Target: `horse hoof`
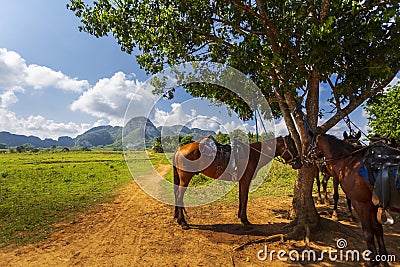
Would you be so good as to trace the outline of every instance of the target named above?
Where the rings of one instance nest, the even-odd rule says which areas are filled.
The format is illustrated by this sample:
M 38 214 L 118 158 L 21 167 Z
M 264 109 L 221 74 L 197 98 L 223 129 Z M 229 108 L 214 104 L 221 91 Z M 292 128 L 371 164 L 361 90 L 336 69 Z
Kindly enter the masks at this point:
M 318 204 L 323 204 L 323 202 L 321 198 L 318 198 L 317 201 Z
M 335 221 L 339 221 L 339 217 L 337 215 L 333 215 L 332 214 L 331 219 Z

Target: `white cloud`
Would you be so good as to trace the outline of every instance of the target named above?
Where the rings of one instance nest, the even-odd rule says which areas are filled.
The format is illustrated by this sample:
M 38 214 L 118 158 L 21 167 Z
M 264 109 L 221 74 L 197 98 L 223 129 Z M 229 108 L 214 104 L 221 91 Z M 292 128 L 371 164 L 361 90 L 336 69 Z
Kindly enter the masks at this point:
M 18 99 L 14 93 L 14 91 L 10 90 L 11 91 L 7 91 L 0 95 L 0 106 L 1 108 L 5 108 L 9 106 L 18 102 Z
M 21 88 L 32 87 L 35 89 L 41 89 L 47 87 L 53 87 L 57 89 L 67 90 L 68 91 L 81 92 L 89 88 L 89 83 L 85 80 L 79 80 L 76 78 L 72 78 L 59 71 L 55 71 L 47 67 L 34 64 L 27 65 L 24 59 L 17 53 L 13 51 L 9 51 L 4 48 L 0 48 L 0 90 L 15 91 L 21 91 Z
M 157 96 L 153 95 L 146 83 L 135 80 L 129 80 L 125 74 L 121 72 L 117 72 L 110 78 L 100 79 L 94 86 L 84 93 L 75 101 L 71 105 L 71 110 L 75 111 L 79 110 L 99 118 L 105 119 L 109 120 L 112 125 L 122 125 L 125 113 L 129 104 L 129 118 L 139 116 L 147 116 Z
M 162 126 L 183 125 L 189 128 L 197 128 L 205 130 L 211 130 L 217 132 L 228 133 L 236 129 L 242 129 L 242 130 L 255 132 L 254 127 L 247 124 L 243 122 L 238 119 L 233 119 L 229 117 L 224 118 L 224 116 L 216 117 L 218 116 L 209 116 L 200 114 L 194 109 L 190 109 L 190 112 L 185 110 L 183 104 L 177 103 L 172 103 L 170 112 L 165 111 L 155 107 L 154 116 L 152 119 L 153 123 L 157 126 Z M 186 101 L 187 105 L 193 104 L 193 102 L 187 102 Z
M 67 135 L 71 137 L 74 137 L 93 127 L 93 125 L 84 123 L 78 124 L 71 122 L 63 123 L 65 122 L 56 122 L 52 120 L 47 119 L 42 116 L 38 115 L 34 116 L 33 115 L 26 118 L 21 118 L 15 113 L 11 111 L 4 109 L 0 108 L 0 114 L 3 114 L 0 117 L 0 131 L 8 131 L 8 132 L 26 135 L 32 135 L 37 136 L 41 138 L 51 138 L 56 139 L 60 136 Z
M 281 121 L 275 123 L 275 135 L 276 137 L 280 136 L 284 136 L 288 134 L 288 132 L 284 119 L 279 120 Z
M 158 108 L 155 108 L 153 122 L 156 126 L 164 126 L 181 125 L 185 125 L 188 127 L 190 127 L 186 124 L 192 120 L 192 119 L 196 117 L 196 111 L 194 110 L 191 111 L 191 114 L 187 114 L 183 109 L 182 104 L 178 103 L 172 103 L 171 106 L 171 112 L 167 112 Z

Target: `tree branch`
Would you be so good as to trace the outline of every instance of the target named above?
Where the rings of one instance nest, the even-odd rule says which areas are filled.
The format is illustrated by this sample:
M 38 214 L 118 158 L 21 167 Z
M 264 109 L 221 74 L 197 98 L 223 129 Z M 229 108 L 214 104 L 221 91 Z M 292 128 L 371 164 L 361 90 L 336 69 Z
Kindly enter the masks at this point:
M 338 110 L 334 116 L 333 116 L 322 125 L 318 127 L 318 129 L 320 133 L 324 133 L 331 129 L 334 126 L 341 120 L 346 116 L 356 109 L 359 106 L 366 100 L 371 97 L 375 95 L 384 89 L 393 79 L 397 74 L 397 72 L 400 70 L 396 70 L 390 77 L 385 80 L 374 90 L 371 89 L 366 92 L 359 97 L 353 98 L 352 98 L 350 102 L 347 106 L 342 109 Z

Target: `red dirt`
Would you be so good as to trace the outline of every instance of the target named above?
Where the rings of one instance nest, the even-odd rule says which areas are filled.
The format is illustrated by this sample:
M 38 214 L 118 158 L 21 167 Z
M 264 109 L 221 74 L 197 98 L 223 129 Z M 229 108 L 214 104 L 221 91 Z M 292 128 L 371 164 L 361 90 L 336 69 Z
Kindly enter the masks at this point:
M 290 232 L 289 222 L 286 218 L 291 202 L 290 197 L 270 197 L 250 198 L 248 209 L 248 217 L 254 225 L 245 229 L 236 217 L 237 203 L 228 204 L 220 202 L 205 206 L 188 209 L 192 228 L 186 231 L 182 230 L 173 219 L 173 207 L 161 203 L 147 195 L 133 181 L 119 191 L 118 197 L 111 203 L 102 205 L 99 209 L 80 216 L 74 221 L 59 225 L 59 229 L 44 241 L 15 248 L 5 248 L 0 251 L 0 266 L 202 266 L 360 266 L 360 262 L 332 262 L 327 256 L 323 262 L 287 262 L 278 261 L 275 253 L 274 262 L 257 260 L 257 253 L 268 244 L 268 251 L 283 249 L 287 251 L 295 249 L 301 253 L 305 248 L 305 241 L 279 241 L 249 245 L 239 252 L 232 249 L 245 242 L 276 234 Z M 337 222 L 328 219 L 330 208 L 320 205 L 318 209 L 321 214 L 321 229 L 312 233 L 310 247 L 318 252 L 328 248 L 336 249 L 336 239 L 345 238 L 348 243 L 348 249 L 356 249 L 363 251 L 365 247 L 359 223 Z M 398 262 L 400 261 L 400 216 L 394 216 L 398 223 L 385 229 L 385 239 L 389 253 L 395 254 Z M 341 195 L 340 209 L 344 211 L 344 202 Z M 338 212 L 341 218 L 345 218 L 345 212 Z M 391 266 L 400 265 L 391 262 Z

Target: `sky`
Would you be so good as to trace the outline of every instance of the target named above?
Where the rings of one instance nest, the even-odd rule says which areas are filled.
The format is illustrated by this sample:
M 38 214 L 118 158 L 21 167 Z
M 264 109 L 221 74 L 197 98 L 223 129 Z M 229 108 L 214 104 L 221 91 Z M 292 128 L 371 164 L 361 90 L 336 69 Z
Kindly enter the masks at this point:
M 234 116 L 229 116 L 226 108 L 213 106 L 207 100 L 193 99 L 182 90 L 178 90 L 175 98 L 171 101 L 162 100 L 157 102 L 158 98 L 147 91 L 140 92 L 149 77 L 138 65 L 134 56 L 124 53 L 112 37 L 97 38 L 78 30 L 79 20 L 66 7 L 67 1 L 29 0 L 20 0 L 16 1 L 2 1 L 0 12 L 0 131 L 6 131 L 17 134 L 34 135 L 42 138 L 52 138 L 56 139 L 60 136 L 69 136 L 74 137 L 95 126 L 104 125 L 123 125 L 125 112 L 129 104 L 133 106 L 138 115 L 146 115 L 141 113 L 146 105 L 155 104 L 152 120 L 158 127 L 167 121 L 167 125 L 184 124 L 188 126 L 215 130 L 228 131 L 241 127 L 254 130 L 254 122 L 242 122 Z M 362 130 L 366 131 L 366 115 L 360 107 L 349 116 Z M 286 134 L 286 130 L 283 121 L 276 121 L 276 135 Z M 330 131 L 337 135 L 347 128 L 342 123 Z M 329 91 L 321 86 L 321 100 L 324 104 Z

